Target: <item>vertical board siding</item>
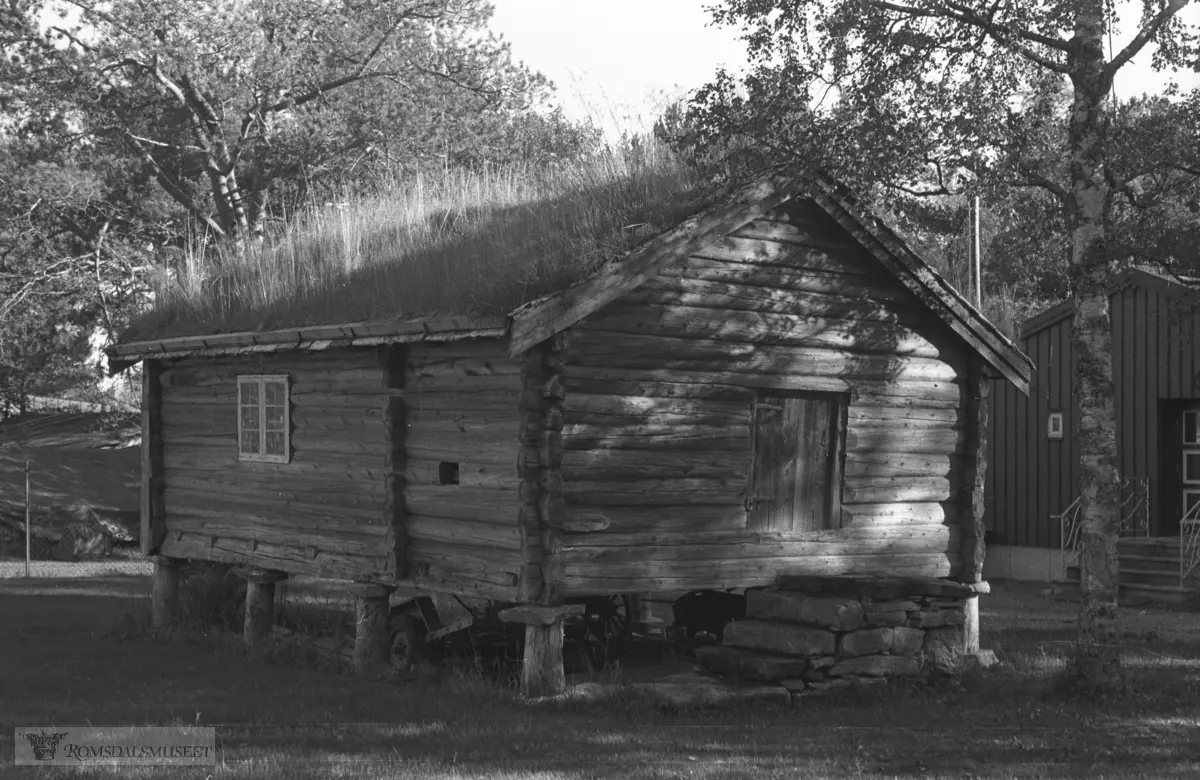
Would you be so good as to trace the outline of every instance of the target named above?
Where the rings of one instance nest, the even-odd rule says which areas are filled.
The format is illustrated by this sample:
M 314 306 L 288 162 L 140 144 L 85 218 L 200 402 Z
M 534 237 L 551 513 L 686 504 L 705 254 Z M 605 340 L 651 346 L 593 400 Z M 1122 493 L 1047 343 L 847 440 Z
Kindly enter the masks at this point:
M 995 544 L 1057 548 L 1060 530 L 1049 518 L 1065 509 L 1078 495 L 1079 473 L 1077 436 L 1080 415 L 1073 388 L 1073 359 L 1070 342 L 1071 320 L 1043 314 L 1033 319 L 1022 345 L 1036 365 L 1029 399 L 1024 399 L 1008 381 L 993 380 L 996 413 L 991 419 L 990 452 L 997 467 L 988 471 L 989 540 Z M 1169 521 L 1162 519 L 1162 401 L 1200 398 L 1195 372 L 1200 365 L 1200 346 L 1195 340 L 1200 312 L 1197 296 L 1180 285 L 1141 271 L 1131 271 L 1110 295 L 1114 397 L 1117 421 L 1118 467 L 1123 478 L 1150 478 L 1150 534 L 1173 531 Z M 1045 431 L 1046 414 L 1053 408 L 1065 412 L 1065 435 L 1061 443 L 1048 440 Z
M 420 587 L 499 599 L 513 599 L 523 563 L 522 539 L 518 523 L 519 509 L 517 463 L 519 447 L 520 415 L 518 409 L 522 383 L 520 366 L 507 357 L 503 340 L 491 339 L 438 344 L 421 342 L 407 348 L 403 389 L 404 492 L 406 555 L 404 563 L 408 576 Z M 452 474 L 458 483 L 446 484 Z
M 382 357 L 377 349 L 343 349 L 317 353 L 296 352 L 287 355 L 184 359 L 165 363 L 160 378 L 162 393 L 163 494 L 166 534 L 161 551 L 170 556 L 253 565 L 289 572 L 350 579 L 388 581 L 393 575 L 394 538 L 387 495 L 387 436 L 383 426 L 388 402 Z M 239 462 L 237 448 L 237 376 L 246 374 L 286 374 L 289 378 L 291 450 L 289 463 Z
M 566 375 L 563 438 L 563 492 L 568 520 L 557 557 L 563 562 L 569 593 L 744 587 L 770 584 L 778 572 L 885 572 L 948 576 L 961 566 L 957 503 L 961 494 L 965 365 L 969 349 L 937 322 L 837 224 L 799 203 L 744 227 L 575 325 Z M 846 401 L 841 512 L 830 530 L 761 534 L 747 529 L 746 491 L 751 462 L 752 401 L 782 391 L 842 394 Z

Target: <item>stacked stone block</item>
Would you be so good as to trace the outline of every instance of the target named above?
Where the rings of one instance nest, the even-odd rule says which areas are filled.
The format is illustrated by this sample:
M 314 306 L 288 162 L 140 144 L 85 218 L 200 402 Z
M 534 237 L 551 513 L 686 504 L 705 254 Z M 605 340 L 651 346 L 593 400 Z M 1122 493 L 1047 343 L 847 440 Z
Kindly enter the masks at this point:
M 698 649 L 698 661 L 710 671 L 741 680 L 779 683 L 798 696 L 861 684 L 879 684 L 891 677 L 917 678 L 933 674 L 954 672 L 965 649 L 963 630 L 966 619 L 966 599 L 977 596 L 981 588 L 945 580 L 918 578 L 829 576 L 782 576 L 775 587 L 747 591 L 746 619 L 726 626 L 722 645 Z

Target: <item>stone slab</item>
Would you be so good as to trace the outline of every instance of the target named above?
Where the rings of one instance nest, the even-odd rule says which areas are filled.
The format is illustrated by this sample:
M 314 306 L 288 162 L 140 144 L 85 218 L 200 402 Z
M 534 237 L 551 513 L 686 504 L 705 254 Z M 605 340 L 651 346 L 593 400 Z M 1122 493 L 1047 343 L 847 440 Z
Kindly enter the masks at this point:
M 960 626 L 965 624 L 965 614 L 960 610 L 934 610 L 922 610 L 910 614 L 908 622 L 910 626 L 917 628 L 934 628 L 944 626 Z
M 838 639 L 838 645 L 837 654 L 839 658 L 845 658 L 886 653 L 891 649 L 893 628 L 875 628 L 851 632 L 841 635 Z
M 768 655 L 741 648 L 719 645 L 697 648 L 695 652 L 698 661 L 707 669 L 725 675 L 745 680 L 768 681 L 778 681 L 785 678 L 797 678 L 804 674 L 809 665 L 806 659 L 793 656 Z
M 976 595 L 975 591 L 967 584 L 935 578 L 919 577 L 900 577 L 884 575 L 813 575 L 781 574 L 776 577 L 776 587 L 780 590 L 808 593 L 814 595 L 864 597 L 885 600 L 926 596 L 939 596 L 963 599 Z
M 857 676 L 873 677 L 898 676 L 916 676 L 920 674 L 921 666 L 917 659 L 902 656 L 882 655 L 875 655 L 847 659 L 839 662 L 829 670 L 829 674 L 834 677 Z
M 743 647 L 763 651 L 768 653 L 801 656 L 831 656 L 835 650 L 835 635 L 828 631 L 788 624 L 754 620 L 747 620 L 728 624 L 723 635 L 723 643 L 730 646 Z
M 746 616 L 750 619 L 776 620 L 840 631 L 852 631 L 862 627 L 864 623 L 862 604 L 855 598 L 817 596 L 801 593 L 770 589 L 747 592 Z
M 920 629 L 901 626 L 891 629 L 892 633 L 890 649 L 893 654 L 916 656 L 921 652 L 924 642 L 926 632 Z
M 891 627 L 904 625 L 908 619 L 908 612 L 904 611 L 893 611 L 883 612 L 868 610 L 864 610 L 864 618 L 866 626 L 871 627 Z

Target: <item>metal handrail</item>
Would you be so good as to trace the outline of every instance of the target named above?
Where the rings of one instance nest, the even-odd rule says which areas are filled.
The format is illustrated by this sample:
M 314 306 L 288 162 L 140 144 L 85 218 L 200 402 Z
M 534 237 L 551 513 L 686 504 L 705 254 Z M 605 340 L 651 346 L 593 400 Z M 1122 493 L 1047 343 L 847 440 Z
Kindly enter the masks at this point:
M 1052 520 L 1057 519 L 1060 525 L 1061 580 L 1067 580 L 1069 567 L 1079 565 L 1081 534 L 1081 525 L 1079 521 L 1079 516 L 1082 506 L 1082 496 L 1075 499 L 1061 514 L 1051 516 Z
M 1051 516 L 1052 521 L 1058 520 L 1060 527 L 1061 578 L 1066 580 L 1070 566 L 1079 566 L 1082 541 L 1080 515 L 1082 508 L 1082 496 L 1075 499 L 1061 514 Z M 1135 528 L 1143 531 L 1145 536 L 1149 536 L 1148 508 L 1149 504 L 1149 478 L 1141 477 L 1126 480 L 1124 485 L 1134 484 L 1134 489 L 1122 502 L 1118 510 L 1122 513 L 1120 527 L 1125 528 Z M 1137 524 L 1131 523 L 1136 514 L 1141 519 Z M 1197 564 L 1200 564 L 1200 549 L 1197 549 Z M 1200 543 L 1200 533 L 1196 542 Z
M 1180 574 L 1180 589 L 1184 588 L 1186 579 L 1200 564 L 1200 503 L 1197 503 L 1182 516 L 1180 523 L 1180 552 L 1179 556 Z
M 1133 484 L 1135 489 L 1125 498 L 1121 505 L 1122 516 L 1121 527 L 1125 529 L 1141 530 L 1143 536 L 1149 537 L 1148 509 L 1149 505 L 1149 487 L 1150 479 L 1146 477 L 1139 477 L 1126 480 L 1126 485 Z M 1137 514 L 1140 520 L 1135 524 L 1129 521 Z M 1129 507 L 1130 502 L 1133 502 L 1133 506 Z

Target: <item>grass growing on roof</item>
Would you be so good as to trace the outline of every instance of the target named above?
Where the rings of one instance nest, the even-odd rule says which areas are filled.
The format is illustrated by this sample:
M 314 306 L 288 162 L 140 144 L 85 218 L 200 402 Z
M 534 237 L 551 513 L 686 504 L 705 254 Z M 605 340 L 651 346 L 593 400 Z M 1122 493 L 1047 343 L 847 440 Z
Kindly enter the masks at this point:
M 161 277 L 155 307 L 131 324 L 122 341 L 312 325 L 401 319 L 436 315 L 505 313 L 542 295 L 580 281 L 597 268 L 710 204 L 714 197 L 704 198 L 701 173 L 655 143 L 640 143 L 599 154 L 587 160 L 538 168 L 510 167 L 428 173 L 395 182 L 380 195 L 333 206 L 314 207 L 281 236 L 261 247 L 237 252 L 220 246 L 203 255 L 190 251 L 179 267 Z

